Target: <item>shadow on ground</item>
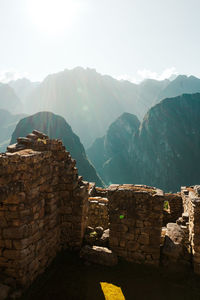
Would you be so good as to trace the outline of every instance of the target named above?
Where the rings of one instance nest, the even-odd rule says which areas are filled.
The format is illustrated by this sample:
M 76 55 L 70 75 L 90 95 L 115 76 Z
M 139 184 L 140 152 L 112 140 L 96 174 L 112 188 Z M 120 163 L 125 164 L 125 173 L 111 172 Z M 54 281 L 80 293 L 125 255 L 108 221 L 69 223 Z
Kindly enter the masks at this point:
M 22 300 L 104 300 L 104 296 L 100 287 L 100 281 L 111 283 L 121 287 L 126 300 L 169 300 L 174 299 L 189 300 L 200 299 L 200 277 L 195 276 L 190 272 L 170 272 L 163 268 L 155 269 L 155 268 L 121 262 L 116 267 L 107 267 L 95 265 L 85 265 L 76 254 L 66 252 L 59 255 L 45 273 L 36 280 L 23 297 Z

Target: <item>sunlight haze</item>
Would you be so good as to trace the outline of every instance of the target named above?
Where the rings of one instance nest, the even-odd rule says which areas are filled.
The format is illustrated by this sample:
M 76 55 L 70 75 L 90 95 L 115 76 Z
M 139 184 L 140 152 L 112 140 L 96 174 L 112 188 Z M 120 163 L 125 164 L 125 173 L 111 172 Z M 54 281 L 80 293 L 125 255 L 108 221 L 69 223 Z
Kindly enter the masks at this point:
M 77 66 L 94 68 L 102 74 L 108 74 L 116 78 L 125 79 L 136 82 L 146 78 L 160 79 L 168 78 L 173 74 L 182 74 L 200 76 L 198 65 L 200 46 L 198 42 L 198 31 L 200 24 L 199 15 L 200 4 L 198 0 L 176 0 L 150 0 L 108 0 L 56 0 L 0 0 L 0 29 L 1 39 L 0 60 L 0 80 L 6 82 L 6 78 L 27 77 L 33 80 L 41 80 L 49 74 L 58 72 L 65 69 L 71 69 Z

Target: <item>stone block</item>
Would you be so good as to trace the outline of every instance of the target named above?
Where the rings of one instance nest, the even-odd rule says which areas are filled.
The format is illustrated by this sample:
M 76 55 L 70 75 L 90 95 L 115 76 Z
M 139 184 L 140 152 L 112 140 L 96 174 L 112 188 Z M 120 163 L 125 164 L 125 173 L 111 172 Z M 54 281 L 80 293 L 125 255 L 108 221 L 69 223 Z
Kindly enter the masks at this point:
M 148 245 L 149 243 L 149 235 L 145 233 L 143 233 L 139 236 L 138 241 L 139 243 L 143 245 Z
M 108 248 L 96 246 L 90 247 L 91 246 L 86 246 L 82 248 L 80 253 L 80 257 L 90 262 L 103 265 L 109 266 L 113 266 L 117 264 L 118 262 L 117 256 L 110 250 Z

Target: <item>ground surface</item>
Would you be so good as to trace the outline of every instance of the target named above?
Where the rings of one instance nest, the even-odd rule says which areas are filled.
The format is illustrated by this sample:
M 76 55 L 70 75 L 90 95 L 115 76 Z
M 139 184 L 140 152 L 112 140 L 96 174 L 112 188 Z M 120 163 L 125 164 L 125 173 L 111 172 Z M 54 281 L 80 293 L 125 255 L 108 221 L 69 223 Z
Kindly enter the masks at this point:
M 50 268 L 35 282 L 22 298 L 22 300 L 104 300 L 104 296 L 100 287 L 100 282 L 108 282 L 120 286 L 124 295 L 126 300 L 171 300 L 175 299 L 188 300 L 200 299 L 200 277 L 193 276 L 191 272 L 170 273 L 163 269 L 157 269 L 120 262 L 116 267 L 106 267 L 94 265 L 85 265 L 75 254 L 61 253 L 58 257 L 52 264 Z

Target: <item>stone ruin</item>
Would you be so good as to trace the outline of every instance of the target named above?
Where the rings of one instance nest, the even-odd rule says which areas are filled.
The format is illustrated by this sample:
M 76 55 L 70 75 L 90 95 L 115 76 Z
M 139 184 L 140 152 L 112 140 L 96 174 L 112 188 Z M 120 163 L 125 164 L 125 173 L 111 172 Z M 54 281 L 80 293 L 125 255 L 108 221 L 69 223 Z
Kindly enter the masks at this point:
M 57 140 L 51 140 L 45 135 L 39 132 L 35 131 L 26 138 L 19 138 L 17 144 L 8 147 L 8 151 L 4 154 L 0 154 L 0 281 L 14 288 L 19 287 L 28 287 L 38 275 L 42 273 L 52 261 L 61 249 L 80 249 L 86 224 L 88 192 L 88 183 L 83 182 L 81 177 L 78 176 L 78 171 L 75 165 L 75 161 L 65 149 L 61 141 Z
M 17 143 L 8 147 L 7 152 L 0 154 L 0 280 L 1 284 L 0 289 L 6 296 L 16 294 L 16 290 L 25 290 L 42 273 L 62 249 L 77 251 L 81 250 L 80 256 L 92 262 L 112 265 L 117 263 L 118 257 L 129 262 L 149 264 L 156 266 L 160 264 L 167 265 L 193 266 L 195 274 L 200 274 L 200 186 L 184 187 L 179 194 L 165 194 L 159 189 L 142 185 L 112 185 L 105 189 L 96 187 L 94 183 L 85 182 L 78 174 L 75 161 L 66 150 L 61 140 L 51 140 L 44 134 L 35 130 L 25 138 L 18 138 Z M 163 203 L 167 203 L 167 207 Z

